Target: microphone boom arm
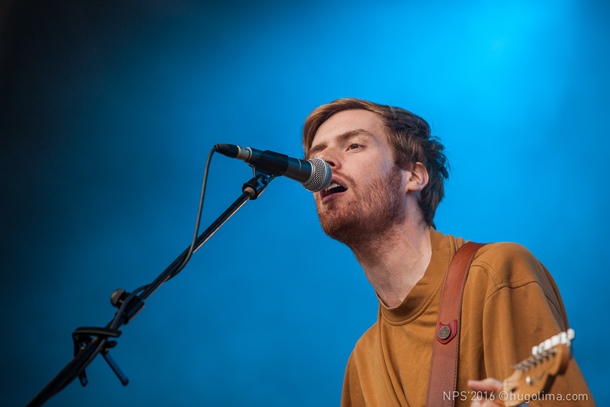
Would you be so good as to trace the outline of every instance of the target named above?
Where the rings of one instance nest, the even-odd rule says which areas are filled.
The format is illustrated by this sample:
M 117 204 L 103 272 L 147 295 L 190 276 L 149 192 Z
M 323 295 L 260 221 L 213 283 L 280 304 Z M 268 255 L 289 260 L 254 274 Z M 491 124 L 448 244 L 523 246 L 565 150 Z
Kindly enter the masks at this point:
M 78 377 L 84 387 L 88 382 L 85 372 L 86 367 L 90 364 L 97 354 L 101 353 L 108 364 L 124 386 L 130 382 L 109 353 L 109 349 L 116 346 L 118 342 L 108 339 L 118 337 L 122 333 L 117 329 L 129 322 L 144 306 L 144 301 L 164 283 L 174 276 L 177 270 L 182 267 L 185 259 L 189 255 L 190 247 L 182 252 L 153 282 L 146 286 L 140 295 L 133 295 L 123 291 L 116 298 L 112 298 L 118 290 L 113 293 L 111 300 L 122 312 L 117 324 L 114 317 L 104 328 L 78 328 L 73 332 L 74 350 L 74 357 L 25 407 L 41 406 Z M 256 200 L 275 176 L 254 168 L 254 177 L 242 185 L 242 193 L 210 226 L 197 237 L 193 252 L 197 251 L 221 226 L 249 200 Z M 127 304 L 122 305 L 125 300 Z

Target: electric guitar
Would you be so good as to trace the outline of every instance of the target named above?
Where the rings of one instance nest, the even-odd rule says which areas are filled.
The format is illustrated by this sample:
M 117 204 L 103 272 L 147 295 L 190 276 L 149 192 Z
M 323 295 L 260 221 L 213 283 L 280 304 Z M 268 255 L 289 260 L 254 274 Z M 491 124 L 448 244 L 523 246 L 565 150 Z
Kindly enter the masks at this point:
M 538 397 L 543 398 L 541 394 L 546 388 L 551 378 L 564 372 L 566 368 L 571 355 L 570 346 L 571 342 L 575 335 L 574 330 L 568 328 L 567 332 L 563 332 L 543 342 L 532 349 L 532 356 L 514 366 L 515 372 L 503 382 L 503 391 L 500 398 L 506 407 L 515 407 L 532 400 L 534 400 Z

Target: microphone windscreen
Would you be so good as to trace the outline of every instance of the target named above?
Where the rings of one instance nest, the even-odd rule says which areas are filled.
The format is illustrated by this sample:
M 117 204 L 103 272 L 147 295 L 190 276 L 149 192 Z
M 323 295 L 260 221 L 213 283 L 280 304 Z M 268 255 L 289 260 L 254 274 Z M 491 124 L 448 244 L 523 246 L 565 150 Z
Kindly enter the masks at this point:
M 332 172 L 330 166 L 323 160 L 319 158 L 313 158 L 315 159 L 308 160 L 312 167 L 311 174 L 310 178 L 302 184 L 306 189 L 311 192 L 317 192 L 326 188 L 330 185 L 332 178 Z

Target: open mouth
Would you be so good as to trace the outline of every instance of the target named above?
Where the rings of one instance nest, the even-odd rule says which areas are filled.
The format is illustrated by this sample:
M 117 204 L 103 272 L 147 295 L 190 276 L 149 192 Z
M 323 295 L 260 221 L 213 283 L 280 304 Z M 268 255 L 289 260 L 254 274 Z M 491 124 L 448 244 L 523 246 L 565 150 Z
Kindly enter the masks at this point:
M 348 189 L 335 181 L 333 181 L 327 188 L 321 191 L 321 195 L 322 199 L 323 199 L 329 196 L 340 193 L 344 192 Z

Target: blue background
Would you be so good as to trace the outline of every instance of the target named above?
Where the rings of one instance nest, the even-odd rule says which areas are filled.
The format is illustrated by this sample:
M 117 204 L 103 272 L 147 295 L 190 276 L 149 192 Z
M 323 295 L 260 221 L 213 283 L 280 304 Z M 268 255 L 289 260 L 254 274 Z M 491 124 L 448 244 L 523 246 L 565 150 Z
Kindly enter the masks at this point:
M 436 220 L 439 230 L 477 241 L 514 241 L 526 245 L 552 272 L 562 292 L 572 327 L 576 330 L 575 353 L 599 405 L 610 405 L 606 382 L 610 374 L 610 359 L 603 347 L 610 333 L 607 262 L 609 140 L 609 6 L 600 1 L 422 2 L 378 1 L 206 2 L 184 1 L 3 1 L 1 12 L 1 274 L 0 396 L 3 405 L 24 405 L 72 358 L 71 332 L 78 326 L 106 325 L 114 313 L 107 298 L 116 287 L 132 290 L 152 280 L 188 245 L 194 224 L 205 157 L 215 143 L 233 143 L 301 157 L 300 130 L 309 111 L 338 97 L 358 97 L 407 108 L 426 118 L 446 146 L 453 170 Z M 377 299 L 350 251 L 321 233 L 311 196 L 295 181 L 276 179 L 258 200 L 250 202 L 196 254 L 183 273 L 157 291 L 123 333 L 113 354 L 132 382 L 124 389 L 100 357 L 87 369 L 91 384 L 83 389 L 75 382 L 49 402 L 49 406 L 147 405 L 152 406 L 338 406 L 344 366 L 355 341 L 376 318 Z M 251 177 L 250 168 L 242 162 L 214 156 L 204 218 L 204 227 L 241 193 L 241 184 Z

